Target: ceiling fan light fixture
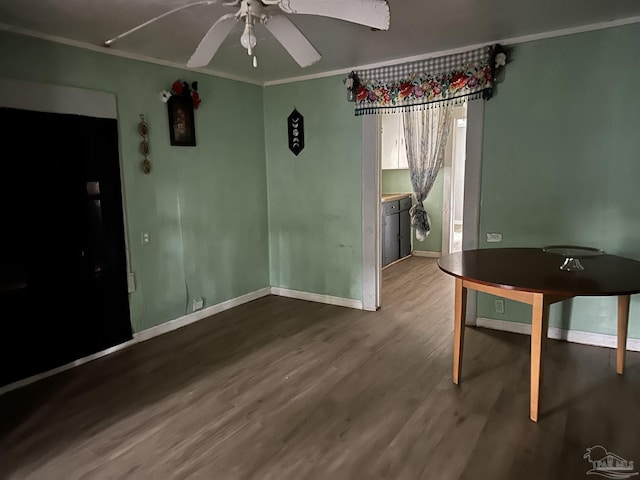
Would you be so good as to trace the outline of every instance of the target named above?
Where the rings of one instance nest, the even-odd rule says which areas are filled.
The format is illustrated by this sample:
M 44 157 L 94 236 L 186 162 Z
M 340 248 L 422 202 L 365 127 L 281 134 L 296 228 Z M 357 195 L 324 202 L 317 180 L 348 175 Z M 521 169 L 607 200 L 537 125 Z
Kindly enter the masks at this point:
M 255 47 L 257 43 L 257 39 L 255 35 L 253 23 L 249 16 L 247 16 L 244 30 L 242 35 L 240 39 L 241 45 L 248 51 L 248 55 L 252 55 L 252 51 Z
M 257 40 L 254 30 L 255 21 L 261 22 L 286 50 L 300 67 L 305 68 L 321 60 L 321 55 L 297 27 L 284 15 L 273 12 L 277 8 L 283 13 L 322 16 L 341 20 L 367 26 L 373 29 L 388 30 L 390 21 L 389 0 L 211 0 L 192 1 L 150 19 L 102 43 L 107 46 L 175 12 L 198 5 L 212 5 L 222 1 L 221 6 L 238 7 L 237 12 L 223 15 L 210 27 L 187 62 L 185 67 L 190 68 L 206 67 L 237 23 L 244 20 L 245 24 L 240 42 L 252 59 L 253 66 L 257 68 L 257 59 L 254 53 Z

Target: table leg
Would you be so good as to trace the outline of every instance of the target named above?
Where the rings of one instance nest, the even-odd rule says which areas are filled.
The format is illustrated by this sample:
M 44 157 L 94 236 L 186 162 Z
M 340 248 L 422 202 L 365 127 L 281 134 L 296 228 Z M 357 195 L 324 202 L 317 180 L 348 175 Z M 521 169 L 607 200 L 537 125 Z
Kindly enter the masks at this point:
M 625 361 L 627 337 L 628 320 L 630 301 L 630 295 L 620 295 L 618 298 L 618 319 L 617 342 L 617 351 L 616 372 L 619 374 L 623 374 L 625 365 Z
M 530 389 L 530 419 L 535 422 L 538 422 L 539 412 L 539 405 L 540 391 L 543 369 L 543 351 L 547 336 L 548 328 L 548 321 L 550 304 L 546 302 L 543 294 L 535 294 L 533 299 L 532 310 L 531 354 Z
M 464 336 L 466 311 L 467 295 L 467 289 L 463 287 L 463 280 L 456 277 L 455 286 L 454 326 L 454 349 L 453 372 L 453 383 L 459 384 L 461 372 L 463 352 Z

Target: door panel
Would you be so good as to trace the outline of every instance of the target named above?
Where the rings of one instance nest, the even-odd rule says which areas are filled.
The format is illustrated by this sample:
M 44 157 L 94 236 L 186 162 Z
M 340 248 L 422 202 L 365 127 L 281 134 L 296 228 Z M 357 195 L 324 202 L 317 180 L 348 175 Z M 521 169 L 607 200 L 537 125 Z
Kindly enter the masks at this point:
M 383 216 L 383 266 L 387 265 L 395 260 L 399 259 L 399 214 L 395 214 Z
M 400 258 L 403 258 L 411 254 L 411 221 L 410 217 L 409 210 L 404 210 L 399 213 L 400 244 Z

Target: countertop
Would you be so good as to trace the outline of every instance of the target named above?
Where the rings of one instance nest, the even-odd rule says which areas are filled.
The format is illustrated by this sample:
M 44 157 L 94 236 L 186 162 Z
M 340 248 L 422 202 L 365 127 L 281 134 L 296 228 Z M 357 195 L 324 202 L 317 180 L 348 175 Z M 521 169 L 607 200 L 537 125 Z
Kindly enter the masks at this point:
M 399 200 L 406 197 L 411 196 L 411 193 L 392 193 L 390 194 L 383 194 L 381 195 L 382 201 L 383 202 Z

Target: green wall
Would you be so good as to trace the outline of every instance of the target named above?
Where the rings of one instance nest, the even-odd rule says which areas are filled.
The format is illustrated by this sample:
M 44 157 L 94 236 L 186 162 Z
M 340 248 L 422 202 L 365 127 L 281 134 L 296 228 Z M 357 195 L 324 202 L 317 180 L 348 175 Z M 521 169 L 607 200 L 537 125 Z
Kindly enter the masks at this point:
M 640 259 L 640 92 L 637 85 L 640 74 L 640 24 L 626 26 L 517 45 L 503 83 L 499 85 L 496 96 L 486 103 L 485 109 L 480 236 L 480 247 L 503 246 L 540 247 L 551 244 L 576 244 L 603 248 L 609 253 Z M 597 333 L 615 334 L 616 298 L 582 298 L 552 306 L 551 326 Z M 479 316 L 526 322 L 530 322 L 530 307 L 507 301 L 505 315 L 496 315 L 491 297 L 481 296 L 478 306 Z M 629 335 L 640 339 L 640 295 L 634 295 L 631 304 Z M 503 244 L 486 244 L 486 232 L 503 232 Z
M 8 33 L 0 33 L 0 77 L 10 78 L 110 92 L 116 95 L 126 220 L 131 267 L 136 277 L 137 290 L 130 295 L 131 320 L 136 332 L 190 313 L 193 297 L 205 297 L 205 307 L 269 286 L 267 208 L 263 113 L 261 87 L 98 53 Z M 203 101 L 196 113 L 197 147 L 170 147 L 166 105 L 159 101 L 158 94 L 178 79 L 199 82 L 199 91 Z M 150 157 L 153 171 L 148 176 L 141 172 L 140 138 L 137 131 L 140 113 L 146 114 L 150 129 Z M 146 231 L 152 236 L 150 244 L 142 247 L 141 234 Z
M 429 215 L 431 222 L 431 231 L 424 241 L 418 241 L 415 236 L 415 232 L 412 228 L 412 246 L 413 250 L 421 251 L 442 252 L 442 228 L 443 206 L 443 174 L 441 169 L 431 190 L 424 202 L 425 208 Z M 408 169 L 399 169 L 397 170 L 382 170 L 382 193 L 399 193 L 412 192 L 412 187 Z
M 270 278 L 272 286 L 359 300 L 362 298 L 362 237 L 361 192 L 362 128 L 361 120 L 354 116 L 353 104 L 347 102 L 341 76 L 268 87 L 264 91 L 264 111 L 269 209 Z M 288 149 L 286 120 L 294 107 L 304 116 L 305 148 L 297 157 Z
M 341 76 L 265 88 L 83 50 L 5 32 L 0 34 L 0 76 L 10 78 L 112 92 L 117 99 L 126 219 L 131 263 L 138 289 L 130 297 L 133 327 L 137 332 L 189 313 L 192 297 L 203 296 L 208 306 L 270 285 L 361 300 L 361 180 L 362 126 L 345 97 Z M 636 45 L 640 44 L 640 24 L 517 45 L 504 81 L 485 108 L 480 233 L 480 246 L 541 246 L 557 242 L 597 246 L 615 254 L 640 259 L 640 203 L 637 198 L 640 169 L 640 93 L 637 88 L 640 66 Z M 196 114 L 198 148 L 171 147 L 168 140 L 166 106 L 158 100 L 158 91 L 168 88 L 176 78 L 199 81 L 203 102 Z M 608 334 L 615 332 L 615 298 L 581 298 L 552 307 L 552 326 Z M 305 117 L 305 149 L 297 158 L 287 149 L 286 118 L 295 106 Z M 505 315 L 494 314 L 492 298 L 480 295 L 478 315 L 528 323 L 530 307 L 507 301 Z M 137 123 L 144 112 L 151 127 L 151 176 L 141 173 Z M 631 307 L 630 336 L 640 339 L 640 298 L 634 296 Z M 393 178 L 383 178 L 384 190 L 407 190 Z M 502 232 L 503 244 L 485 243 L 486 232 Z M 440 177 L 429 199 L 442 198 L 442 181 Z M 428 240 L 441 241 L 440 227 L 434 217 L 434 231 Z M 142 246 L 139 238 L 144 231 L 151 232 L 151 245 Z M 442 207 L 427 205 L 434 212 Z

